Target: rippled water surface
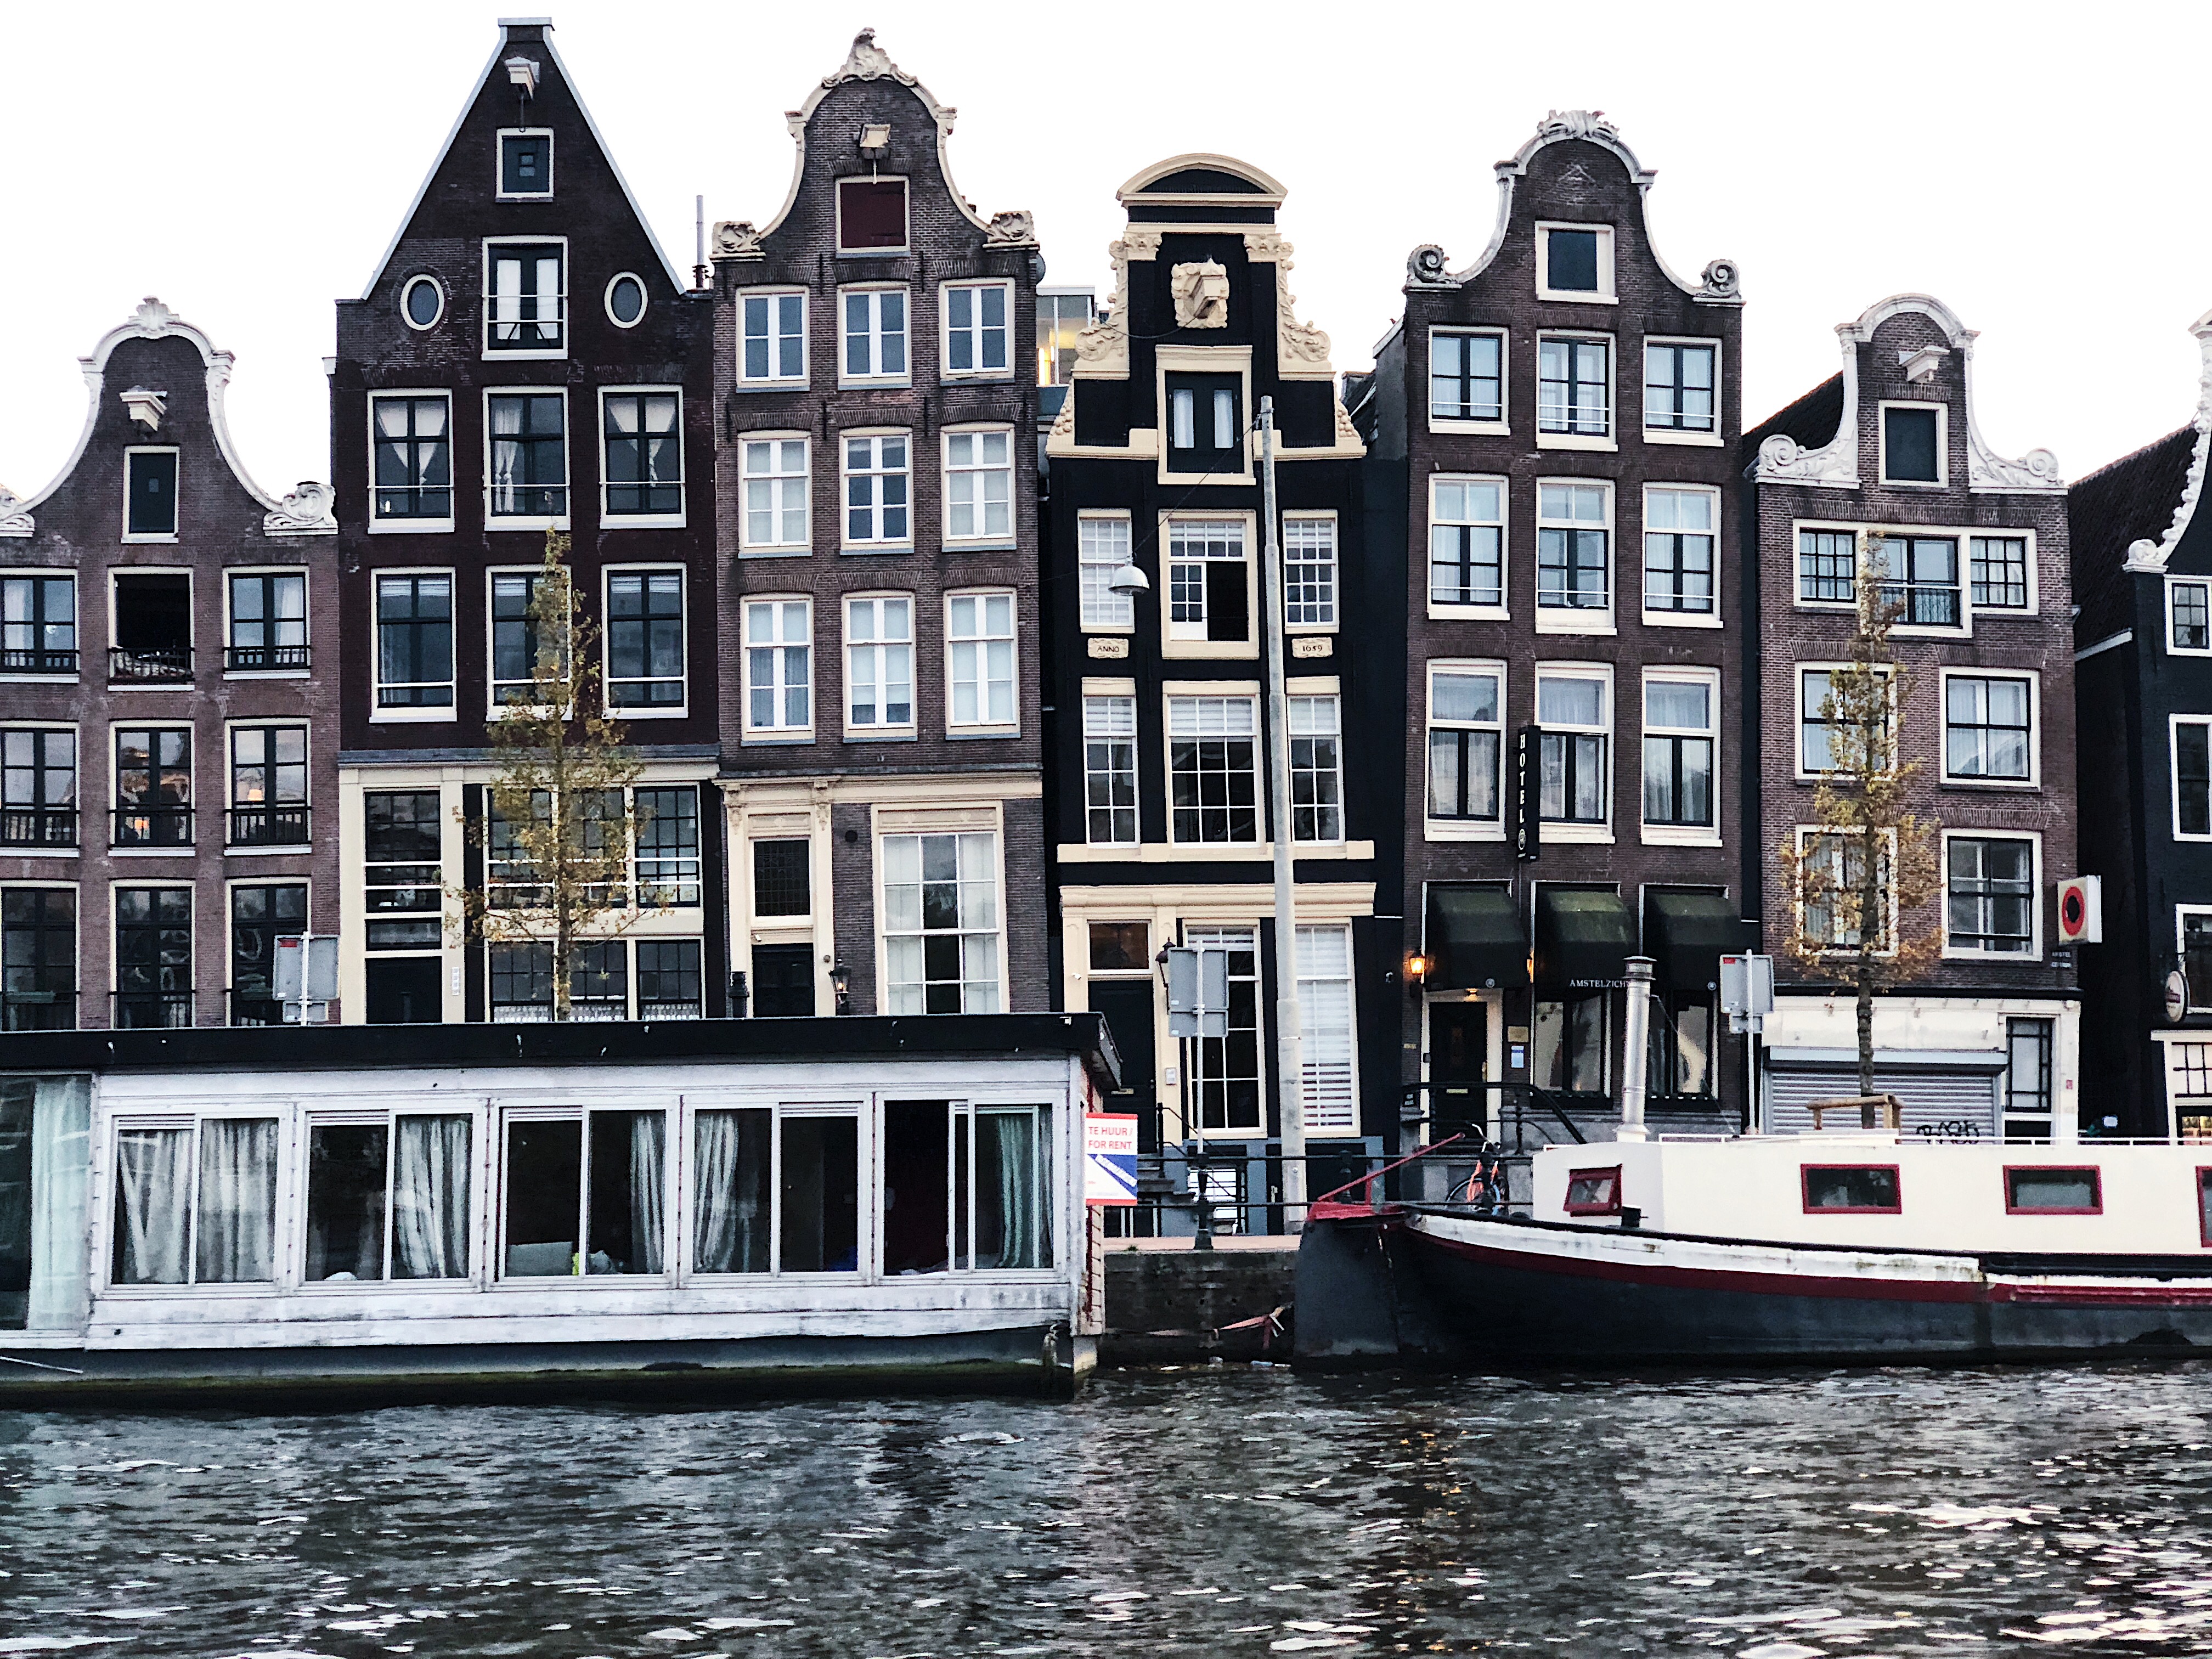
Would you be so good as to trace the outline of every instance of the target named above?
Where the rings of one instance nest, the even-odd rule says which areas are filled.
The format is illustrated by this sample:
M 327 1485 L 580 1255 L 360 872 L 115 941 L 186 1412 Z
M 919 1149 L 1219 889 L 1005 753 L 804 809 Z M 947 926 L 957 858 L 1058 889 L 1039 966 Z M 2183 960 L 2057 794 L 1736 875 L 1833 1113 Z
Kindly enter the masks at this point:
M 2212 1641 L 2212 1369 L 2191 1363 L 2162 1369 L 1803 1373 L 1649 1382 L 1306 1378 L 1276 1369 L 1108 1374 L 1074 1404 L 981 1400 L 783 1405 L 677 1413 L 588 1407 L 417 1408 L 295 1417 L 0 1415 L 0 1656 L 543 1654 L 549 1656 L 1413 1653 L 1519 1649 L 1570 1655 L 1719 1653 L 1752 1659 L 1843 1655 L 2202 1652 Z

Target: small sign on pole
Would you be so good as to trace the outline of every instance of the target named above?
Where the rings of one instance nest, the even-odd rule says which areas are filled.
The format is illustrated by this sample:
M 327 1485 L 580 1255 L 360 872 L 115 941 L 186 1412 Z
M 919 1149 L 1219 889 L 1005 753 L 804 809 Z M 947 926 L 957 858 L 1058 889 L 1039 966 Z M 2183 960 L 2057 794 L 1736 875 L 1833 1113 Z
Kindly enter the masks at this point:
M 1129 1206 L 1137 1203 L 1138 1118 L 1135 1115 L 1091 1114 L 1085 1118 L 1085 1200 L 1091 1205 Z
M 1775 1012 L 1773 961 L 1771 955 L 1750 954 L 1747 955 L 1723 955 L 1719 959 L 1719 993 L 1722 1011 L 1731 1018 L 1731 1030 L 1738 1033 L 1762 1031 L 1764 1017 Z

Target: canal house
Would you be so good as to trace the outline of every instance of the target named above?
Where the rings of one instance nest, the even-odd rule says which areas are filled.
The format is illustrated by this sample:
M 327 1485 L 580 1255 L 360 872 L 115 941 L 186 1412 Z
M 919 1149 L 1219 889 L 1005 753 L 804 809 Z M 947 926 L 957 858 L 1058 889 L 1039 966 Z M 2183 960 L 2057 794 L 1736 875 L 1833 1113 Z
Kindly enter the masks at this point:
M 425 1029 L 396 1057 L 387 1035 L 345 1025 L 248 1032 L 39 1033 L 11 1039 L 0 1086 L 0 1322 L 9 1354 L 0 1386 L 294 1386 L 587 1375 L 640 1383 L 826 1369 L 1064 1381 L 1098 1328 L 1082 1178 L 1084 1112 L 1114 1081 L 1114 1061 L 1094 1017 L 1034 1014 L 945 1020 L 833 1019 Z
M 25 500 L 0 489 L 0 1031 L 264 1024 L 277 1020 L 270 971 L 279 934 L 334 931 L 337 912 L 335 797 L 337 557 L 330 489 L 310 482 L 278 498 L 246 474 L 224 416 L 233 355 L 151 297 L 81 359 L 90 405 L 75 449 L 57 480 Z

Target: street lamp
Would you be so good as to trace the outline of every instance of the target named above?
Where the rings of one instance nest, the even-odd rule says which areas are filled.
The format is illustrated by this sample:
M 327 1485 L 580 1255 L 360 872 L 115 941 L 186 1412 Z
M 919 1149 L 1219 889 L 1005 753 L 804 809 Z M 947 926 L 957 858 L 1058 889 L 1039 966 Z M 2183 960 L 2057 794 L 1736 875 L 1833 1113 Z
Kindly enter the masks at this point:
M 1117 565 L 1106 581 L 1109 592 L 1130 598 L 1150 590 L 1151 583 L 1142 570 L 1133 562 Z
M 840 959 L 828 970 L 835 1000 L 835 1013 L 841 1016 L 851 1014 L 850 992 L 851 969 Z

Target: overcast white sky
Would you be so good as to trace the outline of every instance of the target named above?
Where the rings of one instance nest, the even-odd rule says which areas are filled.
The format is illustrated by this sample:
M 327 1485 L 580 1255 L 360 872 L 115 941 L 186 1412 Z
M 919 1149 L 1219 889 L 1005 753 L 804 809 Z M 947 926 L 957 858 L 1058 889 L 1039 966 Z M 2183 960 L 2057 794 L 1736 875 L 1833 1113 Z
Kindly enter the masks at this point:
M 1549 108 L 1602 108 L 1657 179 L 1650 203 L 1662 253 L 1686 276 L 1725 254 L 1744 272 L 1747 424 L 1834 372 L 1837 325 L 1892 291 L 1931 292 L 1978 331 L 1978 410 L 1987 440 L 2003 454 L 2049 447 L 2072 478 L 2185 422 L 2195 404 L 2198 354 L 2185 329 L 2212 301 L 2212 227 L 2203 172 L 2203 6 L 1869 3 L 1838 8 L 1629 4 L 1236 5 L 1131 0 L 1085 6 L 868 0 L 847 7 L 557 0 L 556 40 L 665 247 L 688 270 L 696 193 L 712 218 L 765 218 L 781 201 L 793 158 L 782 118 L 869 24 L 894 58 L 961 112 L 951 149 L 958 184 L 981 210 L 1033 210 L 1054 283 L 1107 284 L 1116 185 L 1146 163 L 1181 151 L 1224 150 L 1283 179 L 1300 313 L 1333 334 L 1339 368 L 1361 368 L 1398 309 L 1407 252 L 1434 240 L 1461 266 L 1486 244 L 1496 214 L 1493 162 L 1511 155 Z M 238 356 L 229 408 L 246 464 L 267 488 L 328 475 L 323 356 L 331 349 L 334 298 L 358 295 L 495 41 L 496 3 L 0 3 L 8 95 L 0 149 L 0 482 L 27 495 L 64 463 L 85 413 L 76 357 L 153 293 Z

